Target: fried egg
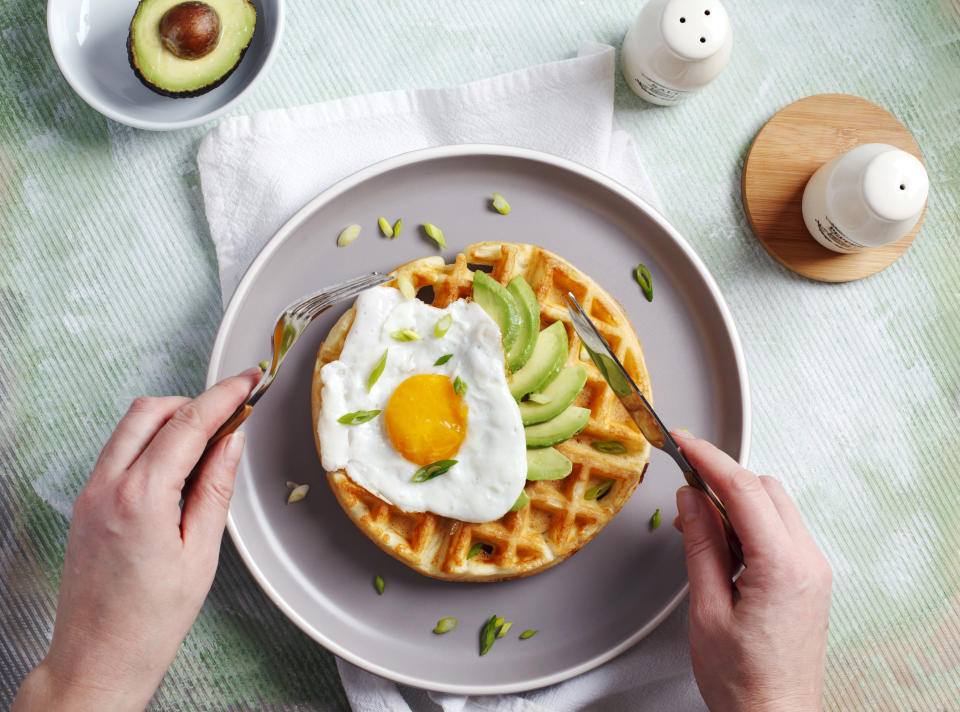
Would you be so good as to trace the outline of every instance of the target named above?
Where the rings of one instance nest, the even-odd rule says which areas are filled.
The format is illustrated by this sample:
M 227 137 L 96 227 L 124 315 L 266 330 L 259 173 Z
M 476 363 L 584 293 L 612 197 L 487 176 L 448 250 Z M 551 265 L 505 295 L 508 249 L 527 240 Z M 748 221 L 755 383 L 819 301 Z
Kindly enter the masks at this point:
M 458 299 L 443 310 L 403 295 L 393 287 L 375 287 L 358 295 L 354 319 L 339 359 L 321 368 L 322 402 L 317 428 L 323 467 L 328 471 L 343 470 L 366 490 L 408 512 L 426 511 L 469 522 L 484 522 L 499 519 L 513 506 L 522 491 L 526 476 L 526 446 L 519 408 L 510 393 L 505 376 L 505 360 L 499 328 L 478 304 Z M 457 460 L 446 472 L 420 483 L 412 480 L 418 470 L 434 462 Z M 352 425 L 339 422 L 343 416 L 362 411 L 381 411 L 367 421 Z M 371 378 L 383 359 L 382 371 L 375 379 Z

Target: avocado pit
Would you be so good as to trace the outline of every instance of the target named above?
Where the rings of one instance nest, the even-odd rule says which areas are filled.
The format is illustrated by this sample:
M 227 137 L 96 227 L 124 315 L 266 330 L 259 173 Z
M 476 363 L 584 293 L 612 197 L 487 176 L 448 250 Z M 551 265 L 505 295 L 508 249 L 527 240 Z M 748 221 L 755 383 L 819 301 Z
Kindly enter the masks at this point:
M 208 55 L 218 44 L 221 32 L 220 16 L 212 6 L 198 0 L 189 0 L 172 7 L 164 13 L 160 20 L 158 29 L 163 46 L 170 52 L 181 59 L 194 60 Z

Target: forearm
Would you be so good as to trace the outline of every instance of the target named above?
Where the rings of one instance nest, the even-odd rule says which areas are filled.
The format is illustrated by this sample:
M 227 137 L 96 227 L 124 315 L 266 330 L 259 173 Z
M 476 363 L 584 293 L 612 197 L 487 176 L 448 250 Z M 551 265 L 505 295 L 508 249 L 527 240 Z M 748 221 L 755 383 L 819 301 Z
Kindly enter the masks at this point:
M 52 712 L 67 711 L 71 712 L 136 711 L 143 710 L 151 695 L 121 690 L 74 680 L 64 680 L 53 674 L 46 661 L 42 661 L 23 681 L 12 708 L 12 712 Z

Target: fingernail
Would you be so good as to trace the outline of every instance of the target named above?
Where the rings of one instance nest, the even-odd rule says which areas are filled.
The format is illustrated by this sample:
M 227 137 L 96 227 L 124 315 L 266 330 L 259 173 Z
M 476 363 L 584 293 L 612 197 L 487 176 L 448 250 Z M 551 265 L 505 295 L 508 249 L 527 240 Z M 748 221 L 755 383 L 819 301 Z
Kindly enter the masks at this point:
M 699 516 L 701 507 L 699 492 L 688 486 L 684 486 L 677 490 L 677 505 L 681 522 L 686 523 L 692 522 Z
M 263 374 L 263 370 L 261 370 L 259 366 L 254 366 L 247 369 L 238 375 L 246 377 L 259 376 Z
M 695 439 L 695 436 L 688 429 L 684 428 L 676 429 L 670 431 L 671 435 L 676 439 L 680 440 L 684 440 Z
M 236 467 L 242 454 L 245 442 L 245 433 L 241 431 L 237 431 L 227 436 L 227 441 L 224 447 L 223 454 L 224 461 L 227 466 L 231 468 Z

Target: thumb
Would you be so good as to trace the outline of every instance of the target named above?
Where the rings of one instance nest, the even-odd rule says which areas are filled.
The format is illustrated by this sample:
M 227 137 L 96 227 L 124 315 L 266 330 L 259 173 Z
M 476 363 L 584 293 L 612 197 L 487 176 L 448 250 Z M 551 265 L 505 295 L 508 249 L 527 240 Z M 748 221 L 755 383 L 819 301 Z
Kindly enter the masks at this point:
M 685 486 L 677 490 L 677 505 L 683 533 L 690 589 L 690 608 L 701 613 L 728 611 L 732 609 L 731 560 L 721 523 L 709 500 L 702 493 L 691 487 Z
M 185 500 L 181 521 L 181 530 L 185 548 L 196 552 L 201 556 L 205 553 L 216 559 L 226 521 L 229 503 L 233 493 L 236 472 L 245 443 L 245 434 L 240 430 L 224 438 L 214 446 L 198 467 Z

